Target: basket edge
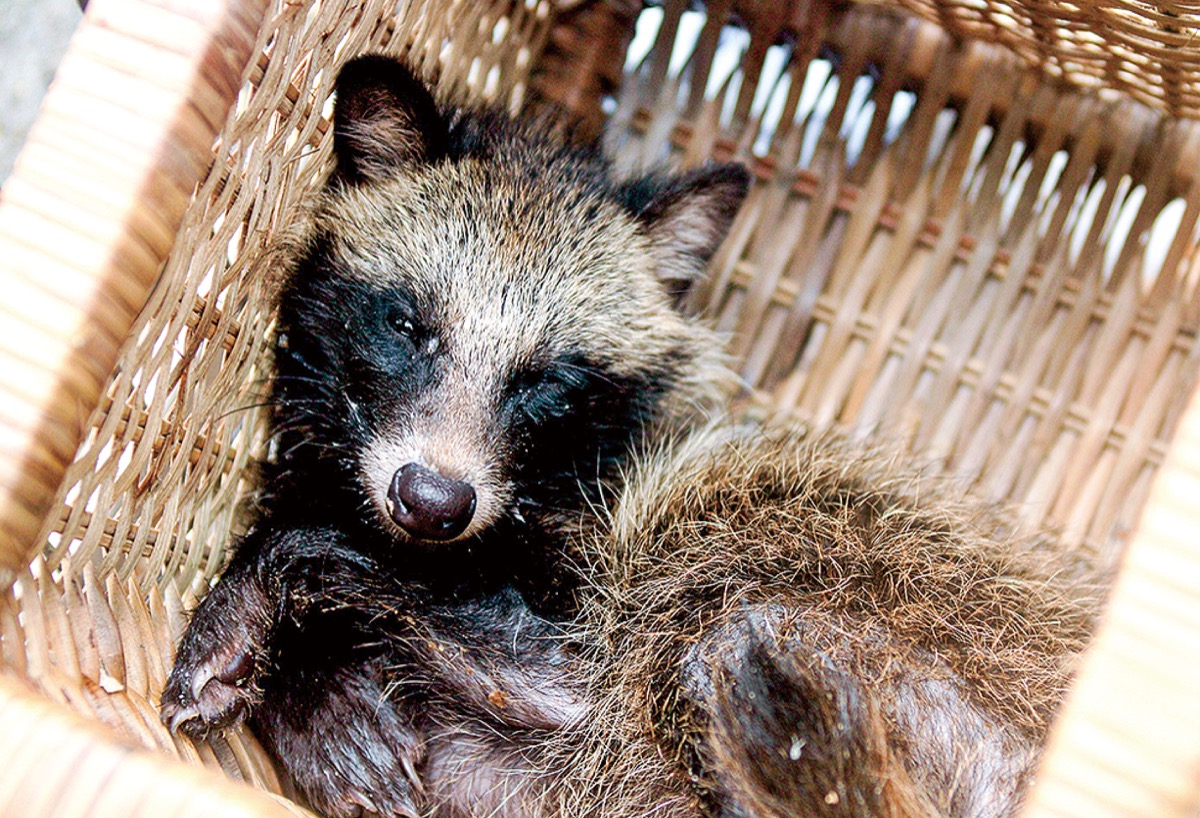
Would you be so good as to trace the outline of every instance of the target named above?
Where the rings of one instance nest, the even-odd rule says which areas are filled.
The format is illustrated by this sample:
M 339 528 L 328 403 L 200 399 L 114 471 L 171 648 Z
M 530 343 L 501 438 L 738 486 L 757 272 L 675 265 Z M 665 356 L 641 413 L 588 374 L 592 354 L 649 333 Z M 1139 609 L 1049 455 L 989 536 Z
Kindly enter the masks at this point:
M 236 98 L 269 0 L 205 0 L 186 5 L 165 0 L 100 0 L 91 4 L 74 37 L 0 199 L 0 286 L 8 295 L 4 333 L 0 334 L 0 367 L 7 388 L 0 395 L 0 414 L 7 427 L 0 451 L 0 580 L 7 587 L 36 551 L 35 537 L 85 429 L 84 420 L 102 396 L 105 380 L 172 244 L 192 191 L 207 169 L 212 143 Z M 134 74 L 122 69 L 151 53 L 162 61 L 155 69 Z M 119 80 L 95 95 L 97 71 Z M 104 145 L 107 159 L 95 155 L 94 145 Z M 71 103 L 82 98 L 89 105 L 74 111 Z

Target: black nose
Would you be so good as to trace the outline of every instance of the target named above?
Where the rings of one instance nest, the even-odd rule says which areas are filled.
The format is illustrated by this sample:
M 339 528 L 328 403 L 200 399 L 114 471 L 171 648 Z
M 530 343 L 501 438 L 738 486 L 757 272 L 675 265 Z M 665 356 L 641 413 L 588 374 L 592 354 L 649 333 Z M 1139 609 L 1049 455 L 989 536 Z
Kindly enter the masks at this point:
M 416 463 L 410 463 L 398 469 L 391 482 L 388 493 L 390 515 L 395 522 L 413 536 L 421 539 L 444 540 L 456 537 L 466 529 L 472 519 L 476 504 L 476 496 L 473 487 L 467 483 L 445 477 Z

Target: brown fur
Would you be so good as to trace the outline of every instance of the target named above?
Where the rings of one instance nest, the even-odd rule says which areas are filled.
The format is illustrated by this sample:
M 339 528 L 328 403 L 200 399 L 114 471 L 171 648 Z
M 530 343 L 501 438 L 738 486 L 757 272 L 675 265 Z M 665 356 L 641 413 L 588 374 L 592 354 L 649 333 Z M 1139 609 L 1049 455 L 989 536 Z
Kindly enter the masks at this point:
M 658 215 L 648 231 L 589 178 L 536 123 L 504 121 L 513 134 L 497 141 L 490 155 L 450 163 L 412 164 L 364 186 L 331 185 L 317 210 L 313 234 L 336 237 L 335 253 L 349 275 L 377 288 L 400 287 L 427 297 L 438 311 L 421 317 L 447 332 L 449 374 L 426 412 L 411 412 L 391 434 L 381 434 L 360 457 L 360 473 L 384 525 L 390 525 L 381 499 L 397 464 L 415 458 L 474 485 L 480 504 L 466 537 L 494 523 L 510 496 L 495 467 L 518 458 L 496 434 L 495 407 L 506 377 L 519 368 L 583 348 L 616 377 L 634 377 L 667 361 L 672 383 L 660 402 L 649 438 L 693 422 L 714 410 L 733 390 L 720 345 L 708 327 L 677 312 L 663 297 L 663 287 L 700 274 L 693 253 L 698 245 L 715 247 L 722 236 L 710 236 L 709 205 L 700 194 L 688 199 L 688 213 Z
M 591 645 L 592 761 L 575 760 L 566 800 L 584 804 L 650 786 L 647 803 L 606 804 L 606 816 L 638 815 L 669 791 L 686 815 L 718 808 L 729 815 L 996 816 L 1015 813 L 1076 656 L 1088 639 L 1097 606 L 1093 586 L 1068 579 L 1049 540 L 1015 534 L 1004 517 L 887 458 L 804 428 L 715 425 L 653 455 L 634 470 L 613 514 L 611 533 L 599 533 L 584 550 L 591 592 L 581 619 Z M 551 814 L 600 814 L 558 803 Z M 778 707 L 768 709 L 753 688 L 761 683 Z M 782 705 L 790 690 L 799 692 L 791 714 Z

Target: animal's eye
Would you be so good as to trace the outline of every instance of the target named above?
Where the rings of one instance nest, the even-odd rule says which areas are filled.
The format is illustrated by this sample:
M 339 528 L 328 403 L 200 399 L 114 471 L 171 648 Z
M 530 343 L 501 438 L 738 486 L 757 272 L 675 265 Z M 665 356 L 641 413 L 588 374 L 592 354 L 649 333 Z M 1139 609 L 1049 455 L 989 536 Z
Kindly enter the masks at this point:
M 523 414 L 530 420 L 537 423 L 564 416 L 569 413 L 572 407 L 566 388 L 552 381 L 547 381 L 524 387 L 517 392 L 517 400 Z
M 412 309 L 403 303 L 391 306 L 386 314 L 386 323 L 399 341 L 399 347 L 405 356 L 411 356 L 415 353 L 431 356 L 437 353 L 440 345 L 438 336 L 421 323 Z
M 398 334 L 409 339 L 413 339 L 417 333 L 417 326 L 411 312 L 404 308 L 396 307 L 389 311 L 387 320 L 390 327 Z
M 580 398 L 585 382 L 582 371 L 574 368 L 553 367 L 547 370 L 526 373 L 514 381 L 513 396 L 514 402 L 524 417 L 536 424 L 563 417 L 571 413 Z

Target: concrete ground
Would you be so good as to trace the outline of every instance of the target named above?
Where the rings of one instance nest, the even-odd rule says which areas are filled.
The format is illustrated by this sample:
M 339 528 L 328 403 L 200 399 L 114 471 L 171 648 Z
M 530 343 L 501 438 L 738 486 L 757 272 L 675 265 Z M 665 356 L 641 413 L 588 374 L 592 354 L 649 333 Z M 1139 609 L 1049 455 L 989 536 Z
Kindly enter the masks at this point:
M 0 186 L 7 177 L 27 132 L 38 112 L 42 99 L 81 15 L 77 0 L 0 0 Z

